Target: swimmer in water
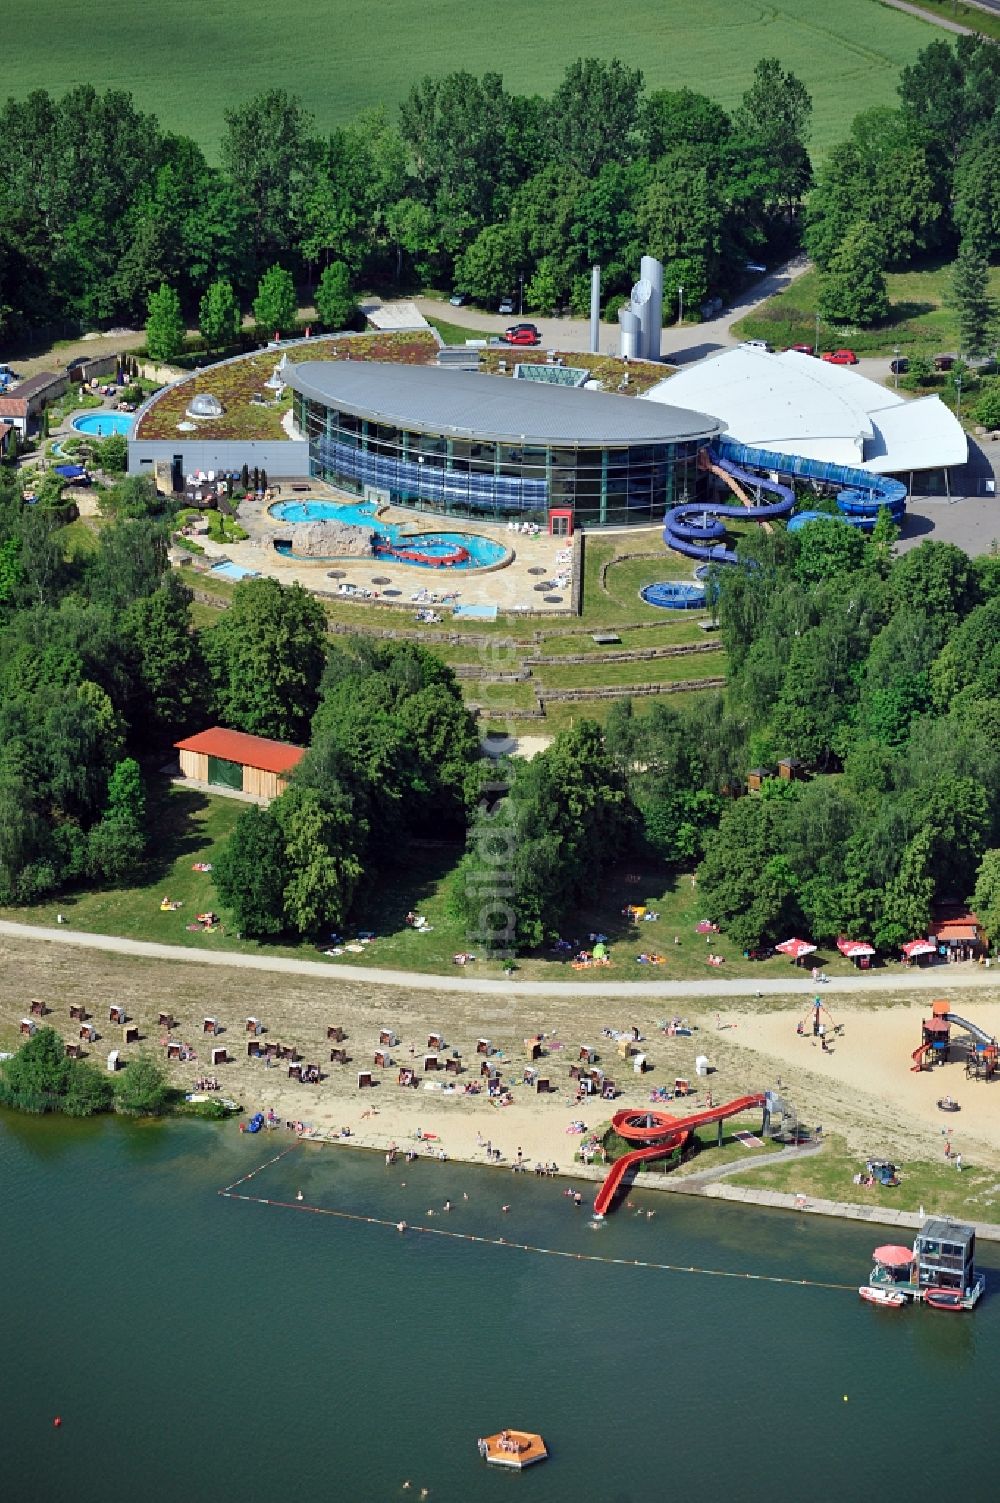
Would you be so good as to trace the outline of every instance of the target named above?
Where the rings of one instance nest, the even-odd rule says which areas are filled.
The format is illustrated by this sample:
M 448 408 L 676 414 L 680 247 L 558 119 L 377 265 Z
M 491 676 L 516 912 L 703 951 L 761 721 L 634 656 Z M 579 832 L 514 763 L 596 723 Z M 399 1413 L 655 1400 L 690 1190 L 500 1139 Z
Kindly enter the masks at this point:
M 510 1204 L 503 1204 L 501 1208 L 502 1212 L 507 1213 L 510 1211 Z
M 303 1191 L 299 1190 L 296 1196 L 296 1200 L 300 1202 L 304 1200 Z

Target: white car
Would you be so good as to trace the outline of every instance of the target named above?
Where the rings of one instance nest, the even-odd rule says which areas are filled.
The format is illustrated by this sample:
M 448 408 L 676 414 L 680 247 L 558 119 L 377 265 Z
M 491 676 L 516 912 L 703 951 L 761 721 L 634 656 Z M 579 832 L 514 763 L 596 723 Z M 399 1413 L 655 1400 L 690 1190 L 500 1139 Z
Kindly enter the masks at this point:
M 763 340 L 757 339 L 752 339 L 741 342 L 740 348 L 759 350 L 766 352 L 771 352 L 771 347 L 769 343 Z

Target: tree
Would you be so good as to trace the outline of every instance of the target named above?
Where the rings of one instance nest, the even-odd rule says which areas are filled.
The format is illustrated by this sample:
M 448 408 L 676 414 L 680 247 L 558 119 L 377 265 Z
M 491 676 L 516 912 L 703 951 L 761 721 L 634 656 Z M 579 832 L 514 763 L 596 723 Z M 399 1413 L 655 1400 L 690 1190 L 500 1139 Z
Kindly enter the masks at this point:
M 784 70 L 777 58 L 762 58 L 756 63 L 752 83 L 744 93 L 733 118 L 734 133 L 742 144 L 744 157 L 750 157 L 755 185 L 763 191 L 765 199 L 791 214 L 811 184 L 812 172 L 806 144 L 812 111 L 811 97 L 802 82 L 790 71 Z
M 168 362 L 174 360 L 184 349 L 185 326 L 181 311 L 180 299 L 175 291 L 165 283 L 161 283 L 160 288 L 149 296 L 146 326 L 146 346 L 151 359 Z
M 508 224 L 498 224 L 485 227 L 455 263 L 456 283 L 478 301 L 485 303 L 494 302 L 517 285 L 524 259 L 521 237 L 516 227 Z
M 114 1109 L 120 1114 L 134 1117 L 162 1115 L 169 1103 L 170 1093 L 165 1074 L 159 1063 L 150 1056 L 143 1054 L 129 1062 L 117 1076 L 114 1085 Z
M 958 314 L 961 352 L 968 357 L 985 354 L 990 347 L 996 314 L 996 309 L 989 295 L 989 267 L 986 259 L 977 247 L 964 240 L 960 247 L 952 272 L 951 300 Z
M 300 788 L 293 783 L 271 807 L 284 837 L 287 875 L 284 892 L 284 913 L 287 926 L 303 936 L 339 929 L 345 923 L 362 869 L 357 852 L 357 830 L 349 797 L 326 798 L 314 788 Z
M 134 872 L 140 863 L 146 847 L 146 798 L 139 765 L 133 758 L 125 758 L 116 765 L 108 782 L 107 804 L 102 818 L 89 833 L 89 862 L 92 873 L 102 878 L 119 881 Z
M 351 280 L 348 267 L 341 261 L 335 261 L 325 268 L 320 279 L 315 296 L 315 303 L 318 315 L 327 328 L 337 330 L 349 328 L 357 317 L 357 301 L 351 289 Z
M 894 601 L 922 612 L 938 624 L 944 635 L 979 602 L 979 582 L 974 566 L 966 554 L 954 545 L 930 540 L 905 554 L 894 563 L 889 580 L 889 592 Z
M 132 602 L 122 617 L 122 635 L 133 666 L 133 703 L 129 706 L 134 739 L 144 742 L 168 736 L 175 739 L 189 732 L 203 717 L 205 672 L 199 637 L 191 630 L 190 610 L 191 592 L 172 571 L 164 576 L 155 592 Z
M 113 1084 L 106 1074 L 89 1062 L 80 1060 L 73 1063 L 66 1092 L 62 1102 L 62 1110 L 66 1115 L 76 1117 L 88 1117 L 109 1110 L 113 1099 Z
M 111 434 L 97 446 L 97 454 L 101 468 L 107 473 L 114 473 L 123 475 L 127 468 L 128 462 L 128 441 L 124 434 Z
M 285 588 L 272 579 L 263 578 L 241 582 L 234 590 L 231 608 L 201 636 L 215 711 L 221 723 L 255 734 L 299 742 L 308 740 L 309 724 L 317 702 L 324 661 L 326 620 L 321 604 L 298 584 Z
M 98 548 L 88 562 L 88 579 L 92 600 L 115 611 L 122 611 L 134 602 L 156 590 L 167 568 L 167 535 L 165 527 L 159 522 L 148 519 L 128 519 L 118 521 L 101 530 Z
M 221 157 L 231 194 L 250 223 L 254 259 L 281 256 L 294 245 L 299 219 L 299 208 L 311 162 L 316 154 L 316 144 L 312 136 L 312 118 L 299 101 L 280 89 L 268 89 L 237 108 L 225 112 L 226 130 L 221 143 Z M 282 323 L 260 317 L 257 322 L 282 327 Z
M 229 910 L 240 933 L 249 938 L 264 939 L 280 934 L 286 928 L 284 894 L 289 875 L 283 831 L 276 818 L 272 809 L 249 807 L 240 817 L 228 841 L 216 859 L 216 885 L 222 905 Z
M 199 330 L 208 349 L 224 348 L 233 344 L 239 335 L 242 324 L 242 315 L 230 282 L 224 278 L 219 278 L 211 283 L 205 292 L 199 305 Z
M 867 326 L 885 321 L 889 314 L 888 292 L 884 272 L 884 249 L 877 227 L 867 222 L 859 222 L 847 233 L 840 247 L 831 257 L 828 270 L 822 278 L 820 296 L 820 312 L 826 320 Z
M 45 1025 L 24 1043 L 12 1058 L 0 1064 L 0 1100 L 21 1110 L 40 1113 L 61 1109 L 61 1102 L 68 1089 L 72 1065 L 66 1057 L 62 1039 L 55 1029 Z
M 258 327 L 267 331 L 290 331 L 294 326 L 297 318 L 298 302 L 294 281 L 290 273 L 280 266 L 274 265 L 261 277 L 253 305 L 253 313 Z
M 597 58 L 578 59 L 568 67 L 548 106 L 548 132 L 554 158 L 562 165 L 588 176 L 595 175 L 606 163 L 622 163 L 631 159 L 638 144 L 637 131 L 644 78 L 640 70 L 629 68 L 616 58 L 607 63 Z
M 995 949 L 1000 941 L 1000 849 L 992 848 L 984 852 L 977 871 L 972 903 L 991 948 Z
M 765 941 L 773 942 L 795 932 L 800 915 L 796 877 L 780 848 L 780 804 L 764 799 L 742 799 L 725 812 L 716 831 L 707 838 L 705 855 L 698 872 L 698 880 L 708 915 L 725 930 L 733 942 L 742 949 L 755 950 Z
M 843 520 L 832 517 L 812 520 L 796 534 L 798 541 L 798 556 L 795 563 L 795 574 L 803 581 L 814 584 L 860 568 L 865 555 L 866 543 L 862 534 Z
M 973 416 L 978 423 L 987 428 L 993 430 L 1000 428 L 1000 382 L 993 381 L 985 386 L 973 409 Z

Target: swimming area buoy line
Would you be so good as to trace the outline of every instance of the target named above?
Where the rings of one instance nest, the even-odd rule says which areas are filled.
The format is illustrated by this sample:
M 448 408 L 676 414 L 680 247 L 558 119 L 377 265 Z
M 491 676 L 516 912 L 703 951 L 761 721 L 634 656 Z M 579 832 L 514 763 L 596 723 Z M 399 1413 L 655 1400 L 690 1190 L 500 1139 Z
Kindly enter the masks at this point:
M 390 1230 L 398 1235 L 402 1226 L 407 1235 L 417 1234 L 567 1260 L 625 1268 L 638 1268 L 659 1272 L 688 1274 L 803 1288 L 823 1289 L 856 1294 L 856 1284 L 796 1278 L 629 1258 L 574 1252 L 563 1249 L 550 1249 L 501 1237 L 489 1237 L 445 1228 L 409 1223 L 329 1207 L 315 1206 L 300 1200 L 289 1201 L 240 1192 L 241 1187 L 292 1152 L 300 1145 L 296 1142 L 218 1191 L 219 1197 L 282 1210 L 303 1212 Z

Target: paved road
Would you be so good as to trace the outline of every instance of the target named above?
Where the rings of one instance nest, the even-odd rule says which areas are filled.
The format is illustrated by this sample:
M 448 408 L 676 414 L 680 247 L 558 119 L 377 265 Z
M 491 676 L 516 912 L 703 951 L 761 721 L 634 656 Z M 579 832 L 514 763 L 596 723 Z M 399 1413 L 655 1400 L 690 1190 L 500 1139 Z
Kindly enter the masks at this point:
M 673 364 L 693 363 L 709 354 L 738 342 L 731 330 L 732 324 L 777 292 L 784 290 L 809 267 L 805 257 L 798 257 L 751 284 L 717 319 L 694 325 L 669 325 L 662 330 L 661 351 L 663 358 Z M 490 314 L 471 308 L 456 308 L 441 299 L 417 298 L 417 307 L 427 316 L 439 318 L 460 326 L 469 325 L 471 338 L 481 331 L 500 335 L 518 316 Z M 543 345 L 568 351 L 588 351 L 590 346 L 589 319 L 547 318 L 532 314 L 525 314 L 540 330 Z M 601 352 L 617 355 L 619 348 L 618 324 L 602 323 L 600 333 Z
M 923 9 L 917 5 L 906 3 L 906 0 L 883 0 L 887 5 L 950 32 L 962 35 L 974 35 L 973 29 Z M 1000 13 L 1000 0 L 973 0 L 967 1 L 981 9 L 995 14 Z
M 422 991 L 474 994 L 579 997 L 581 982 L 542 982 L 475 979 L 467 975 L 431 975 L 235 952 L 212 952 L 73 930 L 67 927 L 43 927 L 0 920 L 0 935 L 19 940 L 66 945 L 144 959 L 300 975 L 336 982 L 344 980 Z M 722 999 L 743 996 L 763 997 L 816 994 L 816 986 L 807 975 L 792 971 L 787 980 L 737 978 L 670 982 L 612 982 L 586 986 L 586 990 L 600 997 L 642 999 Z M 945 973 L 951 977 L 951 989 L 1000 987 L 1000 974 L 962 965 L 942 971 L 939 967 L 833 978 L 823 991 L 831 993 L 870 997 L 900 992 L 940 990 Z

